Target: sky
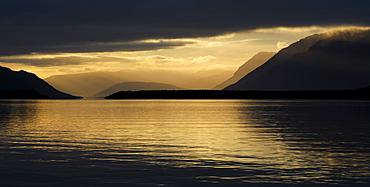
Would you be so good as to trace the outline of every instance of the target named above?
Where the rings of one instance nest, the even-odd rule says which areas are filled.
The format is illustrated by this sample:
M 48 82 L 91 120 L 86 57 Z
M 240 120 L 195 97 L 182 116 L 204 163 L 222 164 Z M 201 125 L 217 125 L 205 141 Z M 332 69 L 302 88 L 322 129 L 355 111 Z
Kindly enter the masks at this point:
M 155 69 L 191 71 L 207 71 L 217 73 L 228 70 L 233 71 L 255 54 L 261 51 L 276 51 L 311 34 L 352 27 L 370 27 L 370 0 L 312 0 L 308 1 L 298 0 L 75 0 L 71 1 L 59 0 L 0 0 L 0 65 L 17 70 L 23 69 L 35 73 L 43 78 L 53 75 L 78 73 L 98 71 L 109 71 Z

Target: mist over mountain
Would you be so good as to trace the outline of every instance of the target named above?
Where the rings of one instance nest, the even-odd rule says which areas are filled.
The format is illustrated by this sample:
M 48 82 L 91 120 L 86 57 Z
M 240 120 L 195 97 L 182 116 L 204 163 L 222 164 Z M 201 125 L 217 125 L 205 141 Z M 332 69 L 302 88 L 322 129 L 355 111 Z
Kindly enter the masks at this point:
M 347 30 L 313 35 L 305 38 L 297 42 L 282 50 L 260 67 L 245 76 L 236 83 L 225 88 L 227 90 L 334 90 L 353 89 L 370 86 L 370 30 Z
M 47 96 L 50 98 L 55 99 L 72 99 L 79 98 L 74 96 L 61 92 L 57 90 L 51 86 L 46 82 L 38 77 L 34 74 L 22 70 L 20 71 L 12 71 L 11 69 L 4 67 L 0 67 L 0 90 L 31 90 L 35 91 L 40 94 Z
M 230 71 L 226 71 L 221 74 L 212 75 L 196 79 L 186 84 L 182 85 L 183 86 L 188 89 L 214 89 L 215 86 L 219 84 L 232 75 L 232 72 Z
M 192 73 L 179 71 L 163 70 L 135 70 L 130 71 L 110 72 L 96 72 L 76 74 L 66 75 L 55 75 L 45 79 L 49 84 L 62 91 L 68 93 L 75 95 L 80 95 L 86 97 L 92 96 L 93 95 L 119 83 L 126 82 L 154 82 L 174 85 L 186 89 L 211 89 L 233 73 L 230 71 L 222 71 L 218 70 L 217 72 L 209 71 L 204 71 L 196 73 Z
M 219 84 L 213 89 L 222 89 L 230 85 L 235 83 L 249 73 L 260 66 L 264 63 L 274 55 L 277 53 L 273 52 L 259 52 L 259 53 L 255 55 L 241 66 L 238 69 L 233 75 L 233 76 L 226 80 L 220 84 Z
M 153 82 L 124 82 L 115 85 L 107 89 L 93 95 L 90 97 L 96 97 L 94 98 L 100 97 L 104 97 L 112 94 L 116 92 L 122 91 L 126 91 L 131 90 L 131 91 L 148 90 L 180 90 L 184 89 L 170 84 L 159 83 Z
M 54 75 L 43 80 L 47 81 L 51 85 L 60 90 L 75 95 L 90 96 L 98 92 L 108 88 L 114 85 L 126 80 L 130 81 L 133 76 L 127 73 L 101 72 L 94 72 L 90 73 L 86 73 L 67 75 Z

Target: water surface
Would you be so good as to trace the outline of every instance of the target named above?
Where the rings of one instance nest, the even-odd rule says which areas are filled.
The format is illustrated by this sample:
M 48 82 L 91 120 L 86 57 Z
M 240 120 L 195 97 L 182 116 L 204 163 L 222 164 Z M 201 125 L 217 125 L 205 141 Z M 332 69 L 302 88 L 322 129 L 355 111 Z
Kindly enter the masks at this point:
M 370 183 L 370 102 L 363 101 L 305 100 L 127 100 L 1 100 L 0 108 L 0 186 L 123 186 L 187 186 L 191 185 L 204 186 L 215 184 L 224 185 L 292 185 L 299 184 L 336 185 L 340 184 L 355 185 L 365 185 Z

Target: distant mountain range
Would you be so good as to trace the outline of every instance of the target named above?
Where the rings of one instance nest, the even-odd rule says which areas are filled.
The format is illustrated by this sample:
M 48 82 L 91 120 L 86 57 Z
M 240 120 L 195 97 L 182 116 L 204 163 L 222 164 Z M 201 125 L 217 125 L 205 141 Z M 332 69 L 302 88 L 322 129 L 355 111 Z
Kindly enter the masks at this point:
M 75 95 L 80 95 L 85 97 L 90 96 L 105 89 L 109 88 L 109 87 L 124 81 L 129 80 L 133 75 L 125 73 L 103 72 L 93 72 L 91 73 L 86 73 L 67 75 L 54 75 L 45 79 L 44 80 L 57 89 L 62 91 L 68 93 Z
M 76 95 L 80 95 L 85 97 L 89 97 L 110 87 L 123 82 L 152 82 L 175 85 L 187 89 L 211 89 L 224 80 L 232 75 L 231 71 L 220 72 L 215 74 L 211 72 L 188 73 L 168 70 L 152 70 L 150 71 L 140 70 L 134 71 L 106 72 L 96 72 L 76 74 L 66 75 L 56 75 L 43 79 L 57 89 L 70 94 Z M 150 89 L 146 88 L 142 87 L 142 89 Z
M 215 87 L 214 89 L 219 90 L 224 88 L 230 85 L 235 83 L 245 76 L 246 75 L 266 62 L 268 60 L 274 55 L 277 54 L 274 52 L 259 52 L 258 54 L 254 55 L 251 59 L 246 62 L 241 66 L 238 69 L 231 78 L 228 79 L 223 82 Z
M 370 30 L 346 30 L 309 36 L 283 49 L 261 66 L 245 76 L 236 83 L 225 88 L 225 90 L 340 90 L 362 88 L 370 85 Z
M 78 97 L 72 95 L 103 97 L 119 91 L 130 90 L 169 90 L 192 89 L 209 89 L 240 90 L 281 91 L 306 90 L 353 90 L 370 86 L 370 30 L 346 30 L 327 33 L 311 35 L 281 50 L 277 53 L 269 52 L 258 53 L 239 68 L 232 77 L 230 71 L 218 71 L 218 74 L 208 72 L 188 73 L 172 71 L 153 70 L 147 71 L 97 72 L 68 75 L 56 75 L 42 80 L 35 75 L 22 70 L 16 71 L 0 66 L 0 91 L 8 97 L 13 94 L 32 95 L 37 92 L 33 97 L 48 97 L 54 99 L 73 99 Z M 17 92 L 8 92 L 10 89 Z
M 0 67 L 0 90 L 6 91 L 31 90 L 35 91 L 39 94 L 46 96 L 52 99 L 73 99 L 80 98 L 75 96 L 74 96 L 61 92 L 57 90 L 51 86 L 46 82 L 38 77 L 34 74 L 22 70 L 20 71 L 12 71 L 11 69 L 4 67 Z M 27 93 L 31 93 L 33 92 L 28 92 L 22 91 L 23 95 Z M 22 92 L 18 92 L 16 93 L 20 93 Z
M 129 91 L 149 90 L 179 90 L 184 89 L 173 85 L 160 83 L 150 82 L 124 82 L 115 85 L 105 90 L 95 94 L 91 96 L 96 98 L 103 97 L 110 95 L 116 92 L 122 91 L 126 91 L 131 90 Z

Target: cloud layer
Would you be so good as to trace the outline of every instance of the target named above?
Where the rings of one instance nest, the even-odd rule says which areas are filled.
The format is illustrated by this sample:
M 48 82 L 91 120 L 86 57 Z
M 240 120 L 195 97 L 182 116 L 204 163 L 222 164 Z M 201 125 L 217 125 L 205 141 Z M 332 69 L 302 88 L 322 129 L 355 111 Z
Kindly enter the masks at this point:
M 364 0 L 312 0 L 308 1 L 290 0 L 206 0 L 78 0 L 71 1 L 57 0 L 39 0 L 35 1 L 25 0 L 0 0 L 0 56 L 23 54 L 28 54 L 34 52 L 52 53 L 61 52 L 90 52 L 113 51 L 136 51 L 178 47 L 188 44 L 184 42 L 171 42 L 149 43 L 139 41 L 150 39 L 167 39 L 209 37 L 242 31 L 264 28 L 283 27 L 296 27 L 317 25 L 322 26 L 349 25 L 370 26 L 370 1 Z

